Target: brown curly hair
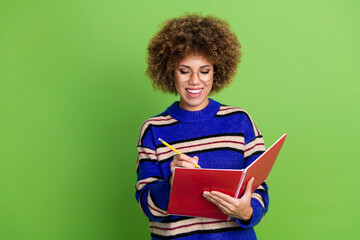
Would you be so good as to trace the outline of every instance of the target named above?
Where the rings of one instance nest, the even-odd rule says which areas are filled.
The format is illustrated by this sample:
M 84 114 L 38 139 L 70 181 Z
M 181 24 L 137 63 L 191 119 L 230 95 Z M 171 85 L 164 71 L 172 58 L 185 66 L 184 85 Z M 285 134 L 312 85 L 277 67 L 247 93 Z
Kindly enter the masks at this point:
M 236 73 L 237 66 L 240 61 L 241 54 L 240 50 L 241 46 L 235 34 L 231 31 L 228 23 L 214 16 L 208 16 L 204 17 L 199 14 L 188 14 L 177 18 L 169 19 L 162 24 L 162 28 L 151 40 L 147 49 L 148 53 L 147 63 L 148 67 L 146 73 L 152 80 L 152 84 L 155 90 L 177 94 L 174 81 L 174 75 L 179 61 L 184 57 L 191 53 L 201 53 L 214 63 L 214 71 L 213 86 L 211 92 L 218 92 L 231 82 Z

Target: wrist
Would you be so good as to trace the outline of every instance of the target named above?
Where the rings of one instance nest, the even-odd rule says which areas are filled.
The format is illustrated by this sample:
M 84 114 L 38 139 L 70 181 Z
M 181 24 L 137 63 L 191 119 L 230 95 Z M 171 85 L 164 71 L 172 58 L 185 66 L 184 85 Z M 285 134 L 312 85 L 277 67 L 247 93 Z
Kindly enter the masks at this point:
M 244 221 L 248 221 L 252 218 L 253 212 L 253 208 L 250 206 L 242 215 L 239 219 L 243 220 Z

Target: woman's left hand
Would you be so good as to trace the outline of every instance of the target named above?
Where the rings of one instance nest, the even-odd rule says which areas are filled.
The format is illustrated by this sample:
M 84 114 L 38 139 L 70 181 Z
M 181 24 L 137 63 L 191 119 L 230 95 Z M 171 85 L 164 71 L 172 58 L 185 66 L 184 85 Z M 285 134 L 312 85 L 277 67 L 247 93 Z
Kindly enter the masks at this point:
M 251 178 L 247 184 L 245 192 L 243 196 L 239 199 L 231 197 L 232 196 L 216 191 L 210 191 L 212 192 L 204 191 L 203 196 L 209 201 L 213 203 L 219 207 L 222 212 L 232 217 L 240 219 L 245 221 L 249 220 L 252 216 L 253 210 L 250 203 L 251 201 L 251 191 L 254 178 Z

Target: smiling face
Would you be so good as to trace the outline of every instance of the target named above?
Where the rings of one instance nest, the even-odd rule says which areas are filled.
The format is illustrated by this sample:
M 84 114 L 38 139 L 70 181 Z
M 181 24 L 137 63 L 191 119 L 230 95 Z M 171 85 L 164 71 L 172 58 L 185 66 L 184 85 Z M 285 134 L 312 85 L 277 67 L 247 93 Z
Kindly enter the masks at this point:
M 200 54 L 192 54 L 187 56 L 179 61 L 178 67 L 175 71 L 175 85 L 176 89 L 180 96 L 180 101 L 179 105 L 182 109 L 190 111 L 198 111 L 206 107 L 209 101 L 208 96 L 211 90 L 213 82 L 213 63 L 206 58 Z

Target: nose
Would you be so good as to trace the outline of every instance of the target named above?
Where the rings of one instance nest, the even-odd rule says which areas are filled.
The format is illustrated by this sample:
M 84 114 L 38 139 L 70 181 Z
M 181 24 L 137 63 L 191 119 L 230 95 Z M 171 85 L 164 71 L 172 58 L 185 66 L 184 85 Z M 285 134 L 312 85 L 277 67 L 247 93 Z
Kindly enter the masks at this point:
M 201 80 L 200 80 L 197 72 L 193 72 L 190 78 L 189 83 L 192 85 L 197 85 L 199 84 Z

